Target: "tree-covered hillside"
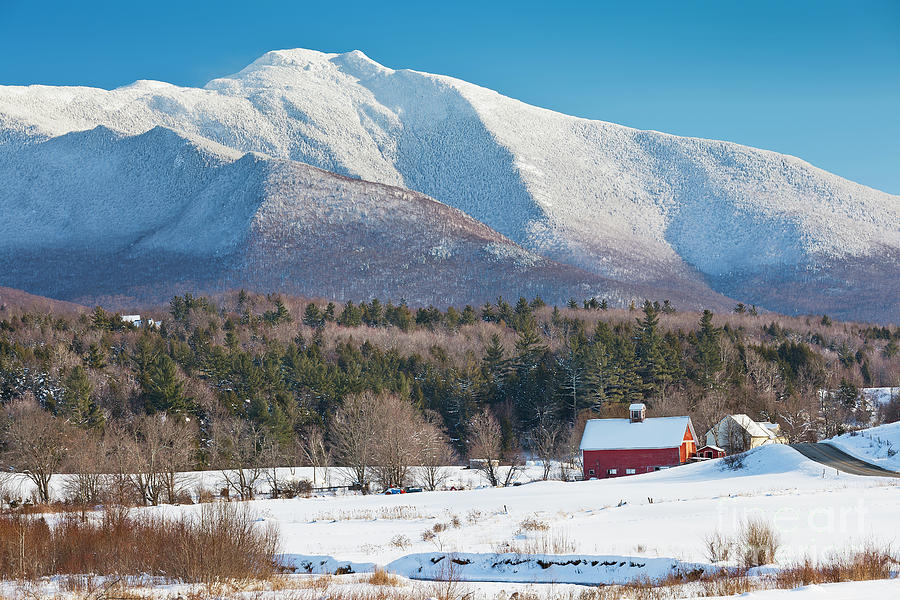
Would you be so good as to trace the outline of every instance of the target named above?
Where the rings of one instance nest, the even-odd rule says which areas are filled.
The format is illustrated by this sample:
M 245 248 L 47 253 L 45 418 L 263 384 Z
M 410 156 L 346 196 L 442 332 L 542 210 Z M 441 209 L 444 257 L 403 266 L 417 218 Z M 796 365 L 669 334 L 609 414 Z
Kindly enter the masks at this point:
M 345 305 L 239 292 L 216 298 L 175 297 L 168 308 L 144 314 L 160 321 L 160 327 L 136 327 L 97 307 L 93 312 L 37 313 L 5 305 L 0 312 L 0 398 L 9 408 L 29 399 L 56 422 L 96 437 L 109 430 L 132 430 L 147 415 L 166 413 L 192 425 L 190 467 L 217 467 L 240 453 L 215 451 L 217 431 L 287 450 L 323 437 L 323 449 L 338 447 L 336 416 L 350 397 L 399 398 L 443 434 L 462 455 L 472 448 L 472 423 L 489 414 L 500 427 L 504 457 L 535 455 L 564 457 L 577 447 L 578 424 L 591 415 L 619 415 L 631 401 L 646 402 L 650 416 L 690 414 L 699 435 L 726 413 L 748 413 L 752 418 L 780 423 L 792 442 L 832 436 L 852 424 L 897 417 L 895 406 L 874 410 L 857 394 L 857 387 L 900 385 L 900 328 L 834 322 L 826 316 L 790 319 L 739 305 L 731 314 L 677 312 L 667 303 L 649 302 L 629 310 L 608 310 L 604 301 L 571 302 L 565 307 L 549 307 L 539 298 L 456 308 L 415 307 L 376 300 Z M 279 454 L 277 460 L 309 460 L 308 449 Z

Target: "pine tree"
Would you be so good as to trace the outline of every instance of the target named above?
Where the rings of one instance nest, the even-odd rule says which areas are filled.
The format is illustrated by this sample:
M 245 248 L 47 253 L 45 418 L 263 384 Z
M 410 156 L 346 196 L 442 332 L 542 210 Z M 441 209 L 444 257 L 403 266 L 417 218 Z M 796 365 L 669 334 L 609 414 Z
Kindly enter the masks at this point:
M 337 321 L 338 324 L 345 327 L 359 327 L 362 323 L 362 314 L 360 310 L 352 301 L 348 301 L 345 305 Z
M 102 412 L 92 398 L 93 387 L 84 368 L 79 365 L 71 370 L 65 381 L 64 402 L 63 406 L 65 415 L 70 422 L 81 428 L 89 429 L 102 428 L 105 422 L 105 418 Z
M 309 327 L 316 328 L 324 324 L 325 319 L 324 316 L 316 305 L 316 304 L 310 302 L 307 305 L 304 313 L 303 324 Z
M 700 320 L 700 329 L 697 335 L 696 351 L 698 368 L 698 383 L 708 389 L 712 388 L 715 374 L 722 368 L 718 342 L 721 331 L 712 324 L 713 313 L 705 309 Z
M 323 317 L 326 322 L 335 322 L 335 315 L 336 307 L 334 302 L 329 302 L 323 314 Z
M 158 412 L 186 413 L 189 409 L 189 402 L 183 392 L 183 384 L 178 374 L 175 362 L 167 354 L 160 354 L 148 371 L 147 375 L 142 383 L 142 390 L 144 394 L 146 410 L 151 413 Z
M 638 372 L 642 378 L 646 392 L 650 394 L 657 392 L 662 385 L 666 384 L 668 380 L 667 365 L 663 354 L 661 340 L 658 330 L 658 309 L 648 300 L 643 305 L 644 319 L 637 319 L 638 331 L 636 342 L 636 353 Z
M 477 317 L 474 308 L 470 305 L 466 305 L 463 310 L 460 319 L 460 325 L 472 325 L 477 321 Z

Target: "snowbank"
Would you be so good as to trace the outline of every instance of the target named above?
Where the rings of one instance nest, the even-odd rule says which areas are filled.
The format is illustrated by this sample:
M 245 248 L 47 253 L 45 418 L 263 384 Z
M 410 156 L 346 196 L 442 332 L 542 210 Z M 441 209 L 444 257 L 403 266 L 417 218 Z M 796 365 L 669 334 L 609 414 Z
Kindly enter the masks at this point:
M 852 432 L 832 438 L 826 442 L 855 457 L 890 470 L 900 472 L 900 422 L 898 422 Z

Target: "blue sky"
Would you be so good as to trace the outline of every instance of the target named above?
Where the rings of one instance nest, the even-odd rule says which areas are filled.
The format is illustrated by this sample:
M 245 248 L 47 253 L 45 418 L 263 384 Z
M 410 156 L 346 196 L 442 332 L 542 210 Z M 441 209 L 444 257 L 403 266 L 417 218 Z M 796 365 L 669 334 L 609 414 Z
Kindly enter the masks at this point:
M 336 52 L 359 49 L 383 64 L 456 76 L 533 104 L 575 115 L 678 134 L 723 139 L 792 154 L 839 175 L 900 195 L 900 2 L 767 0 L 690 2 L 423 2 L 320 2 L 258 0 L 205 2 L 154 0 L 146 2 L 93 0 L 86 2 L 0 0 L 0 84 L 78 84 L 111 88 L 140 79 L 159 79 L 182 85 L 200 85 L 217 76 L 235 72 L 267 50 L 300 47 Z

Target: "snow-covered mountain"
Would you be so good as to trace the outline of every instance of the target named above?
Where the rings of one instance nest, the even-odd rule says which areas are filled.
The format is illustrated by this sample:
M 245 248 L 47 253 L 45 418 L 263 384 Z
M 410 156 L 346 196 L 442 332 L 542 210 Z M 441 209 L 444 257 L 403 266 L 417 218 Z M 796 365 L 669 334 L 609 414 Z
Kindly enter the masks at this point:
M 527 250 L 456 209 L 411 190 L 340 176 L 294 161 L 235 151 L 202 138 L 192 137 L 161 127 L 134 136 L 101 127 L 61 135 L 0 154 L 0 181 L 7 182 L 0 199 L 0 267 L 4 283 L 46 295 L 116 305 L 144 301 L 164 301 L 180 290 L 206 292 L 238 287 L 345 298 L 377 297 L 440 303 L 494 299 L 499 295 L 541 295 L 560 303 L 564 298 L 601 295 L 620 302 L 649 295 L 653 290 L 612 281 L 570 265 L 559 264 Z
M 203 90 L 147 81 L 113 90 L 35 86 L 0 88 L 0 160 L 20 165 L 39 142 L 45 152 L 56 137 L 101 126 L 130 134 L 152 133 L 115 146 L 148 143 L 147 158 L 119 191 L 119 204 L 104 196 L 104 206 L 127 206 L 129 200 L 155 208 L 154 218 L 198 218 L 140 242 L 177 252 L 224 243 L 243 232 L 236 221 L 220 222 L 224 230 L 198 231 L 204 216 L 189 200 L 143 186 L 143 178 L 179 170 L 205 172 L 190 176 L 199 196 L 236 201 L 258 184 L 230 177 L 241 165 L 277 159 L 303 162 L 345 176 L 416 190 L 464 212 L 531 252 L 603 278 L 657 291 L 653 297 L 720 302 L 716 289 L 736 299 L 787 312 L 825 312 L 845 316 L 900 321 L 900 198 L 843 179 L 793 157 L 724 142 L 679 137 L 577 118 L 531 106 L 450 77 L 382 67 L 361 53 L 327 54 L 302 49 L 269 52 L 239 73 L 211 81 Z M 151 146 L 176 131 L 202 149 L 192 162 L 169 165 L 172 159 Z M 57 232 L 16 227 L 17 240 L 31 247 L 55 243 Z M 67 152 L 78 163 L 77 138 L 66 138 L 54 152 Z M 69 210 L 58 192 L 49 199 L 51 212 Z M 116 160 L 107 156 L 86 170 L 101 170 Z M 258 153 L 236 161 L 232 151 Z M 11 221 L 21 223 L 30 216 L 23 212 Z M 9 202 L 9 193 L 0 191 L 0 202 Z

